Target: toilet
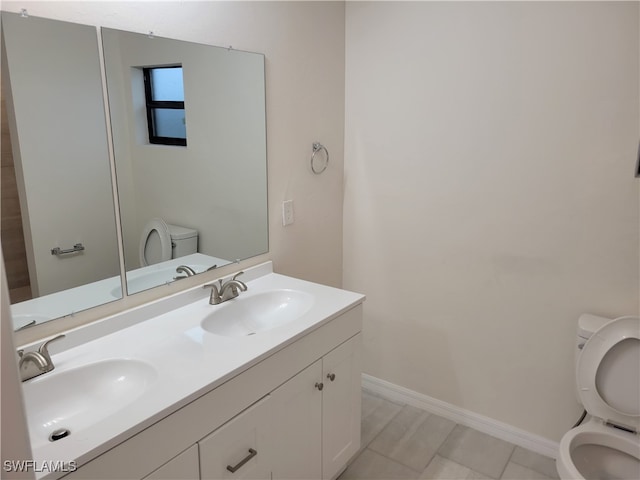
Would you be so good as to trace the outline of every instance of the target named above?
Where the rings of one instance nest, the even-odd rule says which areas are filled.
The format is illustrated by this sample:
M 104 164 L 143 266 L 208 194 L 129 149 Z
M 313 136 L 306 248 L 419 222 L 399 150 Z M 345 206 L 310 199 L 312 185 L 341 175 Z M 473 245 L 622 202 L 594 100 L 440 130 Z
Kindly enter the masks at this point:
M 198 234 L 197 230 L 192 229 L 169 224 L 159 218 L 153 218 L 145 225 L 140 239 L 139 252 L 139 258 L 141 266 L 151 265 L 172 259 L 192 254 L 197 252 L 198 240 Z
M 640 479 L 640 438 L 638 431 L 640 424 L 640 317 L 626 316 L 614 320 L 587 314 L 580 316 L 576 346 L 576 375 L 578 394 L 590 418 L 587 422 L 567 432 L 561 440 L 556 464 L 560 479 Z

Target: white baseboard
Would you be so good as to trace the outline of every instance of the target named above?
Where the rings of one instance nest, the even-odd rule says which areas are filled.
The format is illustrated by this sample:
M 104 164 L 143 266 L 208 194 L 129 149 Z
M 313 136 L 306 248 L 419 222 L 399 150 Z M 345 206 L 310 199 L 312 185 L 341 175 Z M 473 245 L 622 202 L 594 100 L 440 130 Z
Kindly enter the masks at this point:
M 390 400 L 413 406 L 448 419 L 464 426 L 470 427 L 479 431 L 549 457 L 556 458 L 559 444 L 550 440 L 512 426 L 445 402 L 374 377 L 366 374 L 362 374 L 362 385 L 364 389 Z

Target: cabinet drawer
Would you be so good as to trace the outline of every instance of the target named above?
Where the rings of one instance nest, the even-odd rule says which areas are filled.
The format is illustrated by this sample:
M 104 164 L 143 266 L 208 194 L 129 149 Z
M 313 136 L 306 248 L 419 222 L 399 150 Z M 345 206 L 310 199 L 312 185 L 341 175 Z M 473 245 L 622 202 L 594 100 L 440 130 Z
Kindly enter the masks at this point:
M 199 480 L 198 450 L 196 445 L 194 445 L 143 479 L 144 480 L 173 480 L 177 479 L 188 480 Z
M 269 444 L 270 416 L 268 411 L 271 395 L 267 396 L 225 424 L 208 436 L 198 442 L 200 465 L 201 479 L 270 479 L 271 471 Z

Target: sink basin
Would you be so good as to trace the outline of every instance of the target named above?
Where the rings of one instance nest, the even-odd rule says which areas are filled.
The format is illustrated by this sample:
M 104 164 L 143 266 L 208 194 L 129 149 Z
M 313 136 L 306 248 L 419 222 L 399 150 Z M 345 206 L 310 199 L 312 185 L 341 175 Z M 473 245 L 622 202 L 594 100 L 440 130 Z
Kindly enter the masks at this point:
M 23 383 L 23 391 L 31 441 L 33 445 L 49 442 L 51 434 L 56 430 L 68 429 L 71 437 L 76 432 L 89 427 L 113 414 L 137 399 L 157 378 L 156 370 L 150 365 L 139 360 L 123 359 L 111 359 L 85 365 L 58 373 L 55 369 L 51 372 L 34 378 Z
M 310 310 L 313 303 L 313 296 L 305 292 L 285 289 L 279 289 L 243 297 L 242 292 L 238 298 L 227 301 L 202 320 L 201 325 L 203 329 L 211 333 L 223 336 L 235 337 L 251 335 L 270 330 L 276 327 L 282 326 L 294 321 Z

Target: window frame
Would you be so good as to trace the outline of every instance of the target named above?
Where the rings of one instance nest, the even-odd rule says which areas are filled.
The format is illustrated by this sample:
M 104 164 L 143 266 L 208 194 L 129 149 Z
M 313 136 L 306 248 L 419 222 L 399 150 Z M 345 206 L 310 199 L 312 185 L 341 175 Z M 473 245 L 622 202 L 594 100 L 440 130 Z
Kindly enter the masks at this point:
M 152 88 L 151 71 L 163 68 L 182 68 L 182 65 L 162 65 L 164 66 L 146 67 L 142 68 L 143 72 L 145 95 L 145 101 L 149 142 L 153 144 L 176 146 L 187 146 L 187 138 L 169 137 L 159 136 L 155 134 L 154 112 L 157 109 L 170 109 L 185 110 L 185 101 L 163 101 L 153 100 Z

